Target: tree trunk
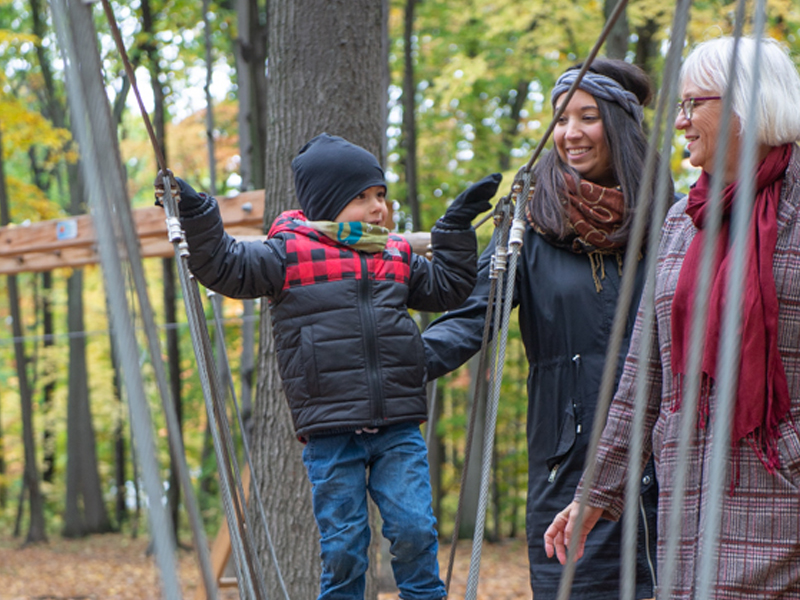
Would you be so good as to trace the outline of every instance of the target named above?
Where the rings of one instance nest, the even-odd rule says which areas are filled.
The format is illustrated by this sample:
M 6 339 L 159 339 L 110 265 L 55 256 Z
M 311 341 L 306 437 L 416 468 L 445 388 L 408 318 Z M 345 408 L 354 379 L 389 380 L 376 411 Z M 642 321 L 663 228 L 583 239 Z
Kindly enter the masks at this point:
M 243 422 L 245 431 L 243 432 L 247 437 L 249 443 L 252 439 L 251 434 L 253 403 L 253 394 L 254 358 L 256 322 L 255 307 L 255 300 L 243 300 L 242 349 L 240 360 L 240 379 L 241 383 L 240 402 Z
M 147 64 L 151 82 L 154 106 L 152 120 L 158 145 L 167 165 L 166 122 L 165 96 L 163 87 L 160 81 L 160 73 L 159 56 L 154 28 L 155 17 L 149 0 L 141 0 L 142 29 L 145 41 L 141 46 L 147 58 Z M 167 340 L 167 359 L 171 394 L 175 409 L 180 433 L 182 438 L 182 407 L 181 394 L 180 351 L 177 330 L 168 327 L 166 336 Z M 163 296 L 166 323 L 171 325 L 176 323 L 175 279 L 175 269 L 174 258 L 166 258 L 162 260 Z M 179 459 L 170 451 L 170 462 L 169 485 L 167 493 L 175 543 L 179 544 L 179 509 L 181 493 L 176 463 Z
M 635 63 L 647 72 L 654 82 L 659 80 L 656 73 L 654 64 L 659 57 L 659 41 L 656 37 L 660 29 L 659 24 L 656 20 L 648 19 L 644 24 L 636 29 L 637 35 Z
M 165 132 L 165 100 L 163 88 L 160 81 L 159 57 L 155 41 L 156 37 L 153 28 L 154 19 L 149 0 L 141 0 L 142 28 L 146 40 L 143 45 L 143 49 L 148 59 L 148 70 L 150 75 L 154 106 L 152 120 L 157 140 L 165 160 L 169 164 L 167 160 Z
M 404 68 L 402 101 L 403 111 L 403 135 L 405 150 L 404 170 L 407 188 L 407 201 L 412 217 L 412 231 L 419 231 L 422 227 L 420 209 L 418 199 L 417 172 L 416 113 L 416 102 L 415 95 L 416 89 L 412 41 L 414 29 L 414 12 L 418 0 L 407 0 L 405 13 L 403 38 Z
M 121 527 L 122 523 L 128 519 L 126 496 L 127 496 L 127 452 L 125 440 L 125 413 L 121 389 L 120 366 L 112 331 L 109 337 L 109 343 L 110 360 L 112 367 L 112 380 L 114 399 L 120 405 L 114 428 L 115 481 L 116 485 L 115 504 L 115 515 L 117 526 Z M 107 303 L 106 307 L 110 322 L 110 308 Z M 135 480 L 135 468 L 133 477 Z
M 206 76 L 204 88 L 204 93 L 206 101 L 206 132 L 207 148 L 209 160 L 209 167 L 210 181 L 208 191 L 214 197 L 217 191 L 216 176 L 215 142 L 214 139 L 214 121 L 213 102 L 210 89 L 212 84 L 213 66 L 212 44 L 211 37 L 211 28 L 208 16 L 210 0 L 203 0 L 203 16 L 206 70 Z
M 67 280 L 69 349 L 69 369 L 67 423 L 67 477 L 65 511 L 62 534 L 66 537 L 78 537 L 93 533 L 104 533 L 112 529 L 104 502 L 97 464 L 96 443 L 90 407 L 85 339 L 85 326 L 83 296 L 83 269 L 75 269 Z M 82 178 L 76 173 L 70 182 L 70 214 L 79 215 L 85 212 Z
M 43 387 L 41 405 L 45 425 L 43 430 L 42 441 L 44 453 L 43 460 L 44 464 L 43 481 L 52 483 L 55 471 L 55 436 L 51 427 L 53 420 L 50 414 L 53 404 L 53 399 L 56 387 L 54 381 L 48 377 Z M 53 336 L 54 330 L 52 304 L 52 272 L 43 272 L 42 277 L 42 318 L 44 339 L 43 343 L 46 366 L 50 364 L 51 358 L 47 350 L 54 346 Z
M 36 460 L 35 441 L 33 418 L 32 394 L 27 372 L 27 359 L 25 355 L 21 314 L 16 276 L 12 275 L 7 278 L 7 285 L 14 340 L 14 349 L 20 396 L 21 410 L 23 424 L 24 466 L 24 475 L 23 490 L 27 489 L 30 502 L 30 520 L 26 543 L 46 541 L 46 534 L 44 514 L 44 504 L 39 485 L 39 477 Z M 2 146 L 2 138 L 0 134 L 0 227 L 10 224 L 10 213 L 5 179 Z
M 265 224 L 270 224 L 280 211 L 296 207 L 290 162 L 305 142 L 323 131 L 344 137 L 370 150 L 383 162 L 385 151 L 385 134 L 388 81 L 387 28 L 388 5 L 387 1 L 357 0 L 333 3 L 320 0 L 278 0 L 269 4 L 268 24 L 269 72 L 267 103 L 267 128 Z M 254 471 L 263 498 L 273 541 L 276 545 L 289 595 L 298 598 L 312 598 L 318 594 L 320 573 L 318 537 L 312 512 L 310 488 L 301 459 L 301 445 L 296 441 L 291 420 L 279 379 L 269 317 L 262 313 L 259 359 L 259 378 L 253 435 Z M 264 564 L 271 564 L 263 532 L 258 532 L 257 539 Z M 267 567 L 267 589 L 279 589 L 273 569 Z M 366 597 L 375 598 L 377 586 L 372 582 Z
M 35 47 L 43 82 L 44 100 L 44 115 L 57 127 L 66 127 L 66 110 L 63 102 L 59 98 L 52 72 L 50 55 L 41 43 L 37 43 Z M 55 392 L 55 383 L 48 380 L 43 389 L 42 405 L 46 424 L 43 432 L 44 464 L 43 481 L 52 482 L 55 468 L 54 441 L 50 425 L 50 421 L 47 417 L 52 405 L 52 399 Z M 52 335 L 54 331 L 51 303 L 52 275 L 46 271 L 43 275 L 43 299 L 42 310 L 45 348 L 53 346 Z M 32 27 L 32 31 L 38 40 L 46 40 L 49 34 L 46 23 L 47 11 L 42 0 L 29 0 Z M 43 181 L 38 186 L 46 191 L 50 184 Z
M 507 103 L 511 105 L 511 110 L 507 122 L 507 126 L 503 128 L 502 139 L 499 160 L 499 170 L 504 172 L 511 169 L 511 149 L 515 146 L 517 138 L 519 137 L 518 126 L 522 110 L 527 100 L 528 90 L 530 83 L 529 79 L 525 78 L 520 78 L 516 84 L 513 97 L 510 97 Z
M 627 12 L 625 9 L 620 15 L 610 32 L 605 42 L 606 56 L 610 58 L 623 59 L 626 57 L 628 47 L 629 27 L 627 17 Z M 604 0 L 604 16 L 606 20 L 610 17 L 620 0 Z
M 463 466 L 467 471 L 464 486 L 463 503 L 461 507 L 461 513 L 458 539 L 472 539 L 477 523 L 477 515 L 483 456 L 483 444 L 486 426 L 486 416 L 487 382 L 484 373 L 478 373 L 480 358 L 477 354 L 469 361 L 470 385 L 469 394 L 470 402 L 474 402 L 477 397 L 478 406 L 475 412 L 475 423 L 473 427 L 473 437 L 469 462 Z M 475 387 L 479 388 L 476 395 Z M 470 405 L 470 415 L 472 410 Z
M 182 448 L 183 432 L 182 392 L 180 362 L 180 349 L 177 322 L 175 267 L 175 258 L 164 258 L 162 264 L 164 314 L 166 325 L 167 363 L 171 396 L 173 402 Z M 173 521 L 173 531 L 176 544 L 179 544 L 179 512 L 181 493 L 177 462 L 182 457 L 175 457 L 170 448 L 170 466 L 168 494 L 168 500 Z
M 267 88 L 265 65 L 267 53 L 267 27 L 260 22 L 259 14 L 263 9 L 259 8 L 258 0 L 237 0 L 236 5 L 239 36 L 235 43 L 235 51 L 239 109 L 238 115 L 241 163 L 240 173 L 242 190 L 263 189 L 265 176 L 266 110 Z
M 0 418 L 0 510 L 5 511 L 8 504 L 8 489 L 6 483 L 6 467 L 4 445 L 4 436 L 2 424 L 2 418 Z M 0 415 L 2 415 L 2 404 L 0 404 Z
M 93 533 L 104 533 L 112 529 L 104 502 L 97 464 L 96 443 L 91 413 L 88 386 L 88 374 L 86 358 L 83 296 L 83 269 L 77 269 L 69 278 L 67 283 L 68 297 L 69 365 L 69 382 L 67 428 L 68 433 L 67 482 L 67 494 L 63 533 L 64 537 L 76 537 Z

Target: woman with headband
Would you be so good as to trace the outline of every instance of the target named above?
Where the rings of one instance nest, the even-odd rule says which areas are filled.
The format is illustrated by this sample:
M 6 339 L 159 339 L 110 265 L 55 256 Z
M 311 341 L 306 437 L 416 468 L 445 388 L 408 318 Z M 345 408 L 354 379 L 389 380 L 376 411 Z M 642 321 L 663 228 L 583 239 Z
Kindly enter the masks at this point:
M 636 206 L 648 143 L 642 127 L 643 108 L 652 98 L 652 86 L 646 74 L 637 67 L 619 60 L 596 59 L 557 122 L 553 134 L 554 149 L 544 155 L 533 168 L 535 187 L 526 204 L 526 226 L 516 274 L 514 305 L 518 306 L 519 324 L 529 366 L 528 387 L 528 490 L 526 524 L 532 590 L 536 600 L 556 598 L 562 567 L 544 554 L 543 536 L 552 519 L 572 498 L 582 473 L 621 282 L 624 255 L 636 210 L 650 211 L 654 200 L 655 183 L 644 196 L 644 205 Z M 480 349 L 488 300 L 491 245 L 480 258 L 477 286 L 465 304 L 439 318 L 424 332 L 430 380 L 459 367 Z M 581 567 L 576 574 L 570 596 L 572 600 L 618 600 L 620 591 L 621 523 L 604 521 L 590 534 Z M 655 522 L 657 487 L 651 463 L 642 478 L 639 552 L 637 556 L 637 599 L 654 596 Z M 620 353 L 620 365 L 624 359 L 644 280 L 644 260 L 638 260 L 634 300 L 627 314 L 626 334 Z M 579 66 L 565 71 L 550 94 L 554 109 L 558 109 L 579 72 Z
M 582 536 L 619 515 L 623 508 L 636 377 L 649 383 L 645 399 L 645 444 L 638 462 L 654 457 L 660 484 L 658 553 L 666 551 L 668 538 L 676 541 L 674 571 L 659 578 L 659 589 L 665 598 L 723 600 L 800 598 L 800 276 L 800 150 L 799 73 L 787 50 L 774 39 L 720 37 L 700 43 L 685 59 L 680 78 L 681 95 L 675 128 L 683 131 L 691 164 L 703 170 L 686 199 L 673 205 L 663 226 L 654 286 L 655 318 L 650 330 L 653 352 L 648 362 L 637 361 L 643 330 L 637 320 L 625 367 L 600 440 L 595 481 L 575 496 L 586 494 L 586 514 L 580 536 L 574 529 L 578 505 L 574 502 L 556 516 L 545 537 L 547 551 L 564 561 L 571 536 L 579 537 L 576 556 L 580 556 Z M 686 414 L 687 382 L 694 298 L 698 288 L 714 181 L 719 183 L 722 220 L 710 272 L 708 305 L 700 359 L 696 409 Z M 718 360 L 722 350 L 728 276 L 740 272 L 742 289 L 734 375 L 719 371 Z M 734 239 L 734 218 L 739 188 L 752 191 L 744 248 Z M 755 136 L 754 168 L 745 179 L 739 165 L 748 131 Z M 721 418 L 731 427 L 725 463 L 714 459 L 720 443 L 714 428 Z M 722 409 L 718 392 L 725 377 L 733 386 L 730 410 Z M 685 492 L 677 524 L 668 520 L 678 491 Z M 690 417 L 689 442 L 682 442 L 684 417 Z M 738 48 L 736 78 L 729 75 L 734 49 Z M 725 115 L 723 98 L 730 94 L 732 115 Z M 743 264 L 737 266 L 735 249 L 744 250 Z M 719 526 L 718 548 L 709 532 Z M 714 467 L 721 465 L 724 472 L 717 481 Z M 718 138 L 723 131 L 729 135 L 724 143 Z M 678 489 L 680 471 L 685 483 Z

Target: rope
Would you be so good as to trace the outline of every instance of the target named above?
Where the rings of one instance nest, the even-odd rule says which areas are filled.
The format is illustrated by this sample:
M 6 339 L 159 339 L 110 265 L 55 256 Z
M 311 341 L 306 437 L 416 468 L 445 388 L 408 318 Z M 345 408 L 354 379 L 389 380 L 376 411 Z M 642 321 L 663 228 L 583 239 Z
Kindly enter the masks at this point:
M 639 211 L 635 216 L 632 234 L 627 248 L 622 287 L 617 304 L 612 338 L 607 352 L 599 400 L 609 404 L 615 388 L 618 359 L 626 326 L 627 314 L 633 301 L 635 265 L 642 249 L 644 232 L 648 218 L 646 211 Z M 661 156 L 669 156 L 673 138 L 663 130 L 675 120 L 676 106 L 671 99 L 677 96 L 676 92 L 682 43 L 672 43 L 668 52 L 665 69 L 664 88 L 660 94 L 637 201 L 638 206 L 646 205 L 646 193 L 650 190 L 655 170 L 656 149 L 659 136 L 662 136 Z M 623 519 L 623 537 L 621 573 L 621 600 L 634 600 L 636 591 L 636 558 L 638 538 L 639 501 L 626 504 Z M 666 213 L 671 176 L 668 162 L 662 159 L 656 182 L 656 202 L 650 218 L 646 267 L 646 281 L 654 281 L 660 228 Z M 641 376 L 637 382 L 637 401 L 635 405 L 630 457 L 641 456 L 644 445 L 644 421 L 646 409 L 647 380 Z M 688 0 L 679 0 L 672 28 L 672 40 L 683 40 L 688 22 Z M 628 469 L 626 485 L 626 497 L 640 499 L 641 479 L 641 465 Z M 652 344 L 645 333 L 641 354 L 641 364 L 646 364 Z M 598 440 L 602 426 L 598 420 L 593 427 L 598 430 Z M 596 412 L 606 416 L 608 407 Z M 653 572 L 653 584 L 657 589 L 657 581 Z M 653 319 L 654 312 L 645 318 Z M 687 8 L 681 9 L 682 2 Z
M 246 515 L 242 508 L 243 495 L 234 496 L 234 475 L 231 470 L 236 461 L 230 449 L 231 441 L 223 425 L 227 420 L 220 401 L 220 385 L 216 371 L 211 366 L 213 361 L 207 329 L 201 326 L 202 309 L 197 285 L 183 262 L 186 256 L 181 255 L 179 272 L 186 303 L 187 315 L 209 422 L 209 426 L 220 472 L 220 480 L 223 502 L 240 590 L 245 598 L 267 598 L 266 592 L 263 588 L 263 577 L 253 575 L 253 571 L 259 569 L 258 561 L 253 560 L 248 526 L 243 526 Z M 254 578 L 260 585 L 257 593 L 254 583 Z M 187 244 L 181 240 L 180 245 L 185 249 Z M 171 204 L 175 204 L 174 198 L 170 198 Z M 169 210 L 167 201 L 164 208 Z
M 486 411 L 479 499 L 478 508 L 472 546 L 470 565 L 465 595 L 465 600 L 472 600 L 476 599 L 485 522 L 485 516 L 488 503 L 490 481 L 500 384 L 502 380 L 502 369 L 504 362 L 511 308 L 513 304 L 513 296 L 514 276 L 512 271 L 504 277 L 506 243 L 511 247 L 512 241 L 501 239 L 505 244 L 498 246 L 495 256 L 497 272 L 497 288 L 501 289 L 504 281 L 506 285 L 505 295 L 500 300 L 503 311 L 494 310 L 493 331 L 502 331 L 499 341 L 499 352 L 495 344 L 487 357 L 492 361 L 488 386 L 492 393 L 486 403 Z M 517 185 L 512 192 L 517 207 L 523 204 L 520 200 L 526 198 L 524 193 L 521 198 L 516 197 Z M 516 256 L 512 252 L 512 263 Z M 527 178 L 528 172 L 522 177 Z

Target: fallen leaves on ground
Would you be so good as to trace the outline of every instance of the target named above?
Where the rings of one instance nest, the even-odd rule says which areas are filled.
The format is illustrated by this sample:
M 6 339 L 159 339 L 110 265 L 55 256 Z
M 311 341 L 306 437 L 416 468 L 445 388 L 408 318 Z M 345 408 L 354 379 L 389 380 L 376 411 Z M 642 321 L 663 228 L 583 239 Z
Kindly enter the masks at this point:
M 481 547 L 481 556 L 477 592 L 477 600 L 532 600 L 532 594 L 530 589 L 527 546 L 524 540 L 513 539 L 495 543 L 484 542 Z M 449 592 L 448 600 L 464 600 L 471 559 L 471 541 L 460 541 L 457 546 Z M 440 544 L 439 561 L 442 579 L 445 579 L 450 558 L 450 544 Z M 378 600 L 398 600 L 397 593 L 387 594 L 381 593 Z
M 0 600 L 157 600 L 162 597 L 158 572 L 153 556 L 147 556 L 148 540 L 119 534 L 106 534 L 75 540 L 53 538 L 47 543 L 21 547 L 19 540 L 0 538 Z M 528 578 L 527 551 L 524 541 L 510 540 L 495 544 L 483 543 L 482 556 L 477 598 L 481 600 L 531 600 Z M 181 550 L 178 554 L 178 572 L 184 598 L 193 600 L 202 584 L 194 553 Z M 450 600 L 461 600 L 464 596 L 471 555 L 470 542 L 459 542 L 452 576 Z M 449 545 L 443 544 L 439 551 L 443 578 L 449 561 Z M 237 590 L 221 589 L 219 600 L 238 600 Z M 378 600 L 396 600 L 396 593 L 381 593 Z

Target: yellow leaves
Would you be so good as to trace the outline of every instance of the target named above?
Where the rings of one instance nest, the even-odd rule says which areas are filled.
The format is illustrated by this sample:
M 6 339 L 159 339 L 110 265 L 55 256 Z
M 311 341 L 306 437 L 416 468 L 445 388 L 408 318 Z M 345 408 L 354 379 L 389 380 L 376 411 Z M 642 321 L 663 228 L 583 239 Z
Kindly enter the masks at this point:
M 491 76 L 490 67 L 487 62 L 485 54 L 472 57 L 464 55 L 456 55 L 447 64 L 441 74 L 441 79 L 448 82 L 447 93 L 442 99 L 443 104 L 451 106 L 458 98 L 471 94 L 474 84 L 480 79 Z
M 627 13 L 629 23 L 632 29 L 654 23 L 659 25 L 658 29 L 665 38 L 669 35 L 669 29 L 673 20 L 675 7 L 670 3 L 666 3 L 661 0 L 638 0 L 629 3 Z
M 7 176 L 6 184 L 9 198 L 21 200 L 14 203 L 12 216 L 15 223 L 19 223 L 26 220 L 36 221 L 52 219 L 58 216 L 57 209 L 40 188 L 12 176 Z
M 24 43 L 38 43 L 39 38 L 33 34 L 29 34 L 2 29 L 0 29 L 0 49 L 6 45 L 20 45 Z M 0 6 L 3 4 L 1 1 Z
M 736 3 L 732 1 L 718 0 L 699 0 L 693 4 L 687 35 L 689 47 L 701 41 L 715 38 L 720 36 L 733 34 L 735 19 Z M 800 24 L 800 14 L 796 0 L 768 0 L 766 4 L 766 11 L 767 19 L 765 35 L 790 44 L 796 47 L 796 33 Z M 747 19 L 744 28 L 744 33 L 749 36 L 753 31 L 753 2 L 749 2 L 746 9 Z
M 16 98 L 9 96 L 0 96 L 0 112 L 3 116 L 2 129 L 4 148 L 4 157 L 8 156 L 15 151 L 26 152 L 34 145 L 51 151 L 50 160 L 54 163 L 63 158 L 74 157 L 74 151 L 67 147 L 71 139 L 71 133 L 67 129 L 53 127 L 52 123 L 39 113 L 30 111 L 29 107 Z

